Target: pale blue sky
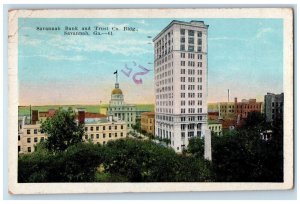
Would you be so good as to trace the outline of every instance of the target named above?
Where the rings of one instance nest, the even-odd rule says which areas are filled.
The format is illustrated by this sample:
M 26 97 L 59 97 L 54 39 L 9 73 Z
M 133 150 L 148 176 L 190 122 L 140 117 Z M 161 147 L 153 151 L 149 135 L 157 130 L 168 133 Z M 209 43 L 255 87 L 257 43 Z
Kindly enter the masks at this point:
M 20 105 L 67 104 L 96 104 L 100 101 L 108 103 L 114 84 L 114 71 L 119 70 L 120 87 L 125 95 L 125 100 L 130 103 L 154 103 L 153 64 L 153 48 L 149 36 L 153 37 L 174 19 L 34 19 L 19 19 L 19 97 Z M 208 102 L 227 101 L 227 88 L 231 93 L 231 101 L 234 97 L 243 98 L 256 98 L 261 101 L 267 92 L 273 92 L 278 93 L 283 91 L 283 34 L 282 19 L 175 19 L 184 21 L 197 20 L 202 20 L 209 25 L 208 36 Z M 125 26 L 137 27 L 138 32 L 114 32 L 112 36 L 105 35 L 97 36 L 64 36 L 62 31 L 36 31 L 36 26 L 60 26 L 63 30 L 65 25 L 74 26 L 107 26 L 121 29 Z M 136 66 L 141 65 L 152 71 L 142 77 L 143 83 L 137 86 L 131 78 L 126 77 L 121 71 L 125 69 L 126 64 L 135 72 L 141 70 Z

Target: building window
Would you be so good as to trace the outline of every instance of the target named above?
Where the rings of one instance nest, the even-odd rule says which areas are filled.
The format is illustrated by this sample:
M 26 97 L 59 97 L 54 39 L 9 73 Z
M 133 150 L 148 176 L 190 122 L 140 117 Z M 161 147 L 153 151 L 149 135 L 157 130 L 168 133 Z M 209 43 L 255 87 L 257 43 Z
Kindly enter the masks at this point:
M 123 132 L 122 133 L 121 131 L 120 136 L 123 137 Z
M 202 50 L 201 46 L 198 46 L 197 49 L 198 52 L 202 52 Z
M 41 137 L 40 140 L 40 142 L 43 142 L 44 141 L 44 137 Z
M 194 38 L 188 38 L 188 43 L 190 44 L 194 44 Z
M 189 30 L 188 33 L 189 36 L 194 36 L 194 30 Z
M 30 129 L 27 129 L 27 134 L 30 134 Z
M 109 130 L 111 130 L 111 126 L 109 126 Z
M 38 142 L 38 138 L 36 136 L 34 139 L 34 142 Z
M 105 126 L 103 126 L 103 130 L 105 130 Z
M 185 29 L 180 29 L 180 31 L 181 35 L 185 35 Z
M 200 30 L 198 33 L 197 31 L 197 36 L 200 37 L 202 37 L 202 32 Z
M 94 134 L 91 134 L 91 139 L 94 139 Z
M 185 51 L 185 45 L 183 44 L 180 45 L 180 50 L 183 51 Z
M 183 37 L 181 37 L 181 41 L 179 42 L 184 43 L 185 43 L 185 38 Z
M 34 134 L 37 134 L 37 129 L 34 129 Z
M 115 137 L 117 137 L 117 133 L 115 133 Z
M 103 141 L 103 145 L 105 145 L 105 143 L 107 142 Z
M 185 58 L 185 53 L 181 53 L 181 58 Z
M 31 147 L 29 147 L 27 148 L 28 152 L 31 152 Z
M 97 131 L 99 131 L 99 127 L 97 125 L 96 130 Z
M 115 127 L 115 130 L 117 130 L 117 124 Z
M 27 138 L 27 143 L 31 143 L 31 138 Z
M 99 139 L 99 134 L 96 134 L 96 138 Z
M 103 135 L 103 138 L 107 137 L 106 136 L 105 132 Z
M 200 39 L 198 39 L 198 45 L 202 45 L 202 40 Z
M 109 138 L 111 138 L 111 133 L 109 133 Z
M 121 125 L 121 129 L 123 129 L 123 125 Z
M 19 145 L 18 147 L 18 152 L 22 151 L 21 150 L 21 147 Z
M 85 127 L 85 131 L 88 131 L 88 127 Z
M 93 131 L 93 127 L 90 127 L 90 130 Z
M 18 135 L 18 141 L 20 141 L 20 135 Z
M 188 46 L 188 51 L 193 52 L 194 50 L 194 46 Z
M 87 140 L 88 139 L 88 135 L 85 135 L 85 139 Z

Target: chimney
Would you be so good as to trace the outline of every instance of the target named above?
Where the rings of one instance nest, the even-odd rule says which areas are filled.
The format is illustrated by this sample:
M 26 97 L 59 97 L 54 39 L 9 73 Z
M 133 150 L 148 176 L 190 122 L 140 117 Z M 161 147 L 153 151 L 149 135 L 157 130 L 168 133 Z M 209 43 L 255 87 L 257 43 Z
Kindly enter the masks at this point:
M 78 120 L 79 124 L 84 124 L 85 122 L 85 111 L 83 110 L 78 110 Z
M 237 97 L 235 97 L 234 100 L 234 108 L 235 110 L 234 111 L 236 115 L 237 113 Z
M 32 110 L 32 121 L 31 119 L 32 123 L 32 124 L 36 124 L 36 123 L 38 120 L 38 110 Z

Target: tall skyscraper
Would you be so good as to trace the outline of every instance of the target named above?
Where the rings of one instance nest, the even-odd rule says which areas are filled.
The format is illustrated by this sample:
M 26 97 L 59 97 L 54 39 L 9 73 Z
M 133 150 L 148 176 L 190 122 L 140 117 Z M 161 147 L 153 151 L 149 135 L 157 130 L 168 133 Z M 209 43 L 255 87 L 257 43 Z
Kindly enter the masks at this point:
M 171 146 L 176 152 L 180 152 L 188 146 L 188 140 L 192 137 L 199 136 L 204 136 L 207 129 L 207 54 L 208 47 L 207 44 L 207 35 L 208 25 L 205 25 L 203 21 L 194 21 L 186 22 L 174 20 L 166 27 L 153 39 L 154 43 L 155 77 L 155 99 L 156 104 L 155 111 L 155 134 L 160 137 L 169 139 L 171 142 Z

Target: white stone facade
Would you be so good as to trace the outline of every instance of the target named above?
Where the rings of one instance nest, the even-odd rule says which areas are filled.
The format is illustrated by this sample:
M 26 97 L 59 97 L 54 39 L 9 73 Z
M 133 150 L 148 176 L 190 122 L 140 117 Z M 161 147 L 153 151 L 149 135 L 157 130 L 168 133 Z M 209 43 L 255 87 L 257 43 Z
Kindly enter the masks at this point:
M 181 22 L 183 21 L 172 21 L 165 29 L 154 38 L 155 82 L 155 134 L 160 137 L 171 139 L 171 146 L 176 152 L 180 152 L 187 147 L 189 138 L 196 136 L 204 136 L 207 128 L 207 32 L 208 26 L 201 21 Z

